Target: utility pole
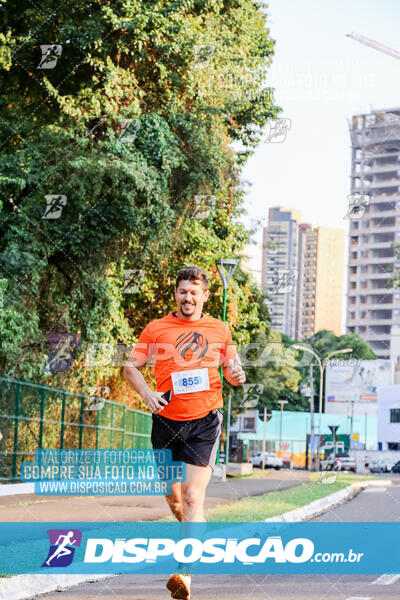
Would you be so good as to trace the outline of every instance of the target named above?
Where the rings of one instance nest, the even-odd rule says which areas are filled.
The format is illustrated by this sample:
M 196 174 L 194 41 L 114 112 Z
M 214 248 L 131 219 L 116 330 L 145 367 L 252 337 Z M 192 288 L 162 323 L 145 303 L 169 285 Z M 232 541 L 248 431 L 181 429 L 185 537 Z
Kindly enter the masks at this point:
M 263 435 L 262 456 L 262 470 L 264 470 L 265 466 L 265 461 L 266 441 L 266 433 L 267 413 L 267 409 L 268 408 L 264 407 L 264 413 L 263 418 L 264 422 Z
M 350 428 L 350 440 L 353 433 L 353 426 L 354 410 L 355 396 L 354 396 L 351 402 L 351 411 Z M 351 441 L 350 444 L 351 446 Z
M 266 426 L 267 420 L 273 415 L 269 413 L 268 414 L 267 407 L 264 407 L 263 418 L 264 423 L 263 434 L 262 456 L 262 462 L 261 464 L 262 466 L 263 471 L 265 467 L 265 462 L 266 442 Z
M 311 437 L 312 445 L 314 441 L 314 393 L 313 370 L 313 364 L 311 361 L 310 366 L 310 429 Z M 310 447 L 310 463 L 311 471 L 315 471 L 315 453 L 314 448 Z
M 282 459 L 282 431 L 283 413 L 283 405 L 289 402 L 286 400 L 279 400 L 281 412 L 280 415 L 280 437 L 279 446 L 280 456 Z

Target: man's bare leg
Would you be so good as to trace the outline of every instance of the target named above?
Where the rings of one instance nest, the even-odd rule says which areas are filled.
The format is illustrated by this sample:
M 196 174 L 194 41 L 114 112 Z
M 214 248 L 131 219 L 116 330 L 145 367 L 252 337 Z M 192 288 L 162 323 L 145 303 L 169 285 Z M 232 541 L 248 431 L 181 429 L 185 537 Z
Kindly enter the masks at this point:
M 173 514 L 177 519 L 178 521 L 182 521 L 183 517 L 182 492 L 181 494 L 181 482 L 172 482 L 172 493 L 165 496 L 167 502 Z
M 188 464 L 186 464 L 186 480 L 181 483 L 181 488 L 183 511 L 183 522 L 204 522 L 204 502 L 206 489 L 212 474 L 212 470 L 210 466 L 205 467 Z
M 181 506 L 183 510 L 182 515 L 182 522 L 194 524 L 187 526 L 183 525 L 184 529 L 184 536 L 193 537 L 195 536 L 190 534 L 190 528 L 194 529 L 194 534 L 199 531 L 195 524 L 199 522 L 205 522 L 204 513 L 204 501 L 206 488 L 211 478 L 212 470 L 210 466 L 202 467 L 186 464 L 186 480 L 180 483 L 180 489 L 176 488 L 176 494 L 171 494 L 171 504 L 167 499 L 174 514 L 178 511 L 179 501 L 177 505 L 176 503 L 179 498 L 178 493 L 181 494 Z M 190 593 L 191 577 L 186 565 L 178 565 L 178 573 L 172 574 L 167 583 L 167 588 L 171 593 L 172 598 L 190 600 Z

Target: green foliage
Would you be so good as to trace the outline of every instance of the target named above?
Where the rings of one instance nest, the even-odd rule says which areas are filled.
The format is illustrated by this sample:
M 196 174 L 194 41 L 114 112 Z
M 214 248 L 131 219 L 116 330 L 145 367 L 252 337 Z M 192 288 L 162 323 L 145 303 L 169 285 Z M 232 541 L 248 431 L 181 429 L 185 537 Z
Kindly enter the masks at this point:
M 251 0 L 159 0 L 155 2 L 128 0 L 113 2 L 70 0 L 61 3 L 44 0 L 38 10 L 27 0 L 14 3 L 3 2 L 0 8 L 2 26 L 0 57 L 0 134 L 3 152 L 0 158 L 0 275 L 3 309 L 0 315 L 0 371 L 7 375 L 71 389 L 105 380 L 116 372 L 110 363 L 87 368 L 84 361 L 89 344 L 133 343 L 145 323 L 164 314 L 173 307 L 172 287 L 177 269 L 193 261 L 215 273 L 214 259 L 239 253 L 248 236 L 240 221 L 243 193 L 239 181 L 241 163 L 255 147 L 268 118 L 278 115 L 271 90 L 265 86 L 266 71 L 272 58 L 274 42 L 270 39 L 262 4 Z M 266 331 L 268 316 L 261 293 L 240 273 L 230 288 L 230 319 L 240 344 Z M 47 334 L 67 332 L 79 335 L 83 341 L 72 370 L 48 375 L 43 370 L 49 355 Z M 207 220 L 193 220 L 194 194 L 215 195 L 218 204 Z M 61 44 L 62 50 L 53 69 L 40 68 L 43 44 Z M 134 294 L 123 293 L 124 269 L 142 270 L 143 279 Z M 45 218 L 46 196 L 65 196 L 59 219 Z M 210 314 L 221 315 L 221 284 L 215 276 L 212 283 L 213 299 L 208 306 Z M 214 47 L 205 64 L 199 62 L 202 47 Z M 241 142 L 241 151 L 231 149 L 233 141 Z M 126 140 L 123 120 L 130 120 Z
M 332 352 L 347 348 L 351 348 L 353 351 L 350 355 L 340 354 L 335 355 L 335 358 L 342 359 L 348 359 L 349 357 L 357 359 L 373 359 L 377 358 L 375 354 L 366 342 L 357 334 L 345 334 L 337 337 L 332 331 L 324 330 L 320 330 L 313 336 L 299 343 L 306 346 L 310 346 L 319 356 L 323 360 Z
M 279 408 L 279 399 L 286 399 L 289 394 L 297 391 L 300 375 L 296 368 L 295 351 L 284 347 L 281 334 L 271 329 L 259 332 L 251 338 L 251 344 L 242 350 L 242 362 L 246 367 L 246 383 L 263 385 L 263 392 L 260 397 L 256 408 L 261 411 L 265 405 L 270 410 Z M 242 389 L 231 386 L 232 404 L 234 414 L 250 408 L 244 399 Z M 289 402 L 284 410 L 302 410 L 295 402 Z

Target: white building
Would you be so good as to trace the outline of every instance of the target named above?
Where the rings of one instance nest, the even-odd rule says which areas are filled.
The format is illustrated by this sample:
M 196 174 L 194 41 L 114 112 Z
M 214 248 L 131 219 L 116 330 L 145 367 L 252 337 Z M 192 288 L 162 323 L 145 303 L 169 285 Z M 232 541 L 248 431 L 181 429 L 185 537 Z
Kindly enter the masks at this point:
M 378 387 L 378 450 L 400 450 L 400 385 L 387 385 Z
M 400 384 L 400 325 L 393 325 L 391 332 L 391 358 L 393 365 L 393 370 L 394 368 L 393 375 L 394 378 L 393 383 L 396 384 Z

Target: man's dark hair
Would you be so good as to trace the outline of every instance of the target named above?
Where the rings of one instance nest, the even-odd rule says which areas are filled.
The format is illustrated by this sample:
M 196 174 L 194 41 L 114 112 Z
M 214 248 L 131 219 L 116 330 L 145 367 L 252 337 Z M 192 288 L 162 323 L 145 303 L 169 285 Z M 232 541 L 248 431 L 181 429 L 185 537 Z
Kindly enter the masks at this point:
M 178 272 L 176 282 L 176 288 L 178 288 L 179 282 L 183 280 L 187 280 L 192 281 L 200 280 L 204 289 L 208 289 L 208 277 L 205 271 L 200 268 L 196 266 L 188 266 L 183 268 Z

